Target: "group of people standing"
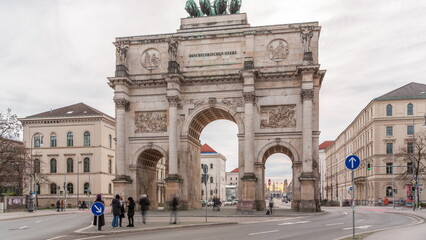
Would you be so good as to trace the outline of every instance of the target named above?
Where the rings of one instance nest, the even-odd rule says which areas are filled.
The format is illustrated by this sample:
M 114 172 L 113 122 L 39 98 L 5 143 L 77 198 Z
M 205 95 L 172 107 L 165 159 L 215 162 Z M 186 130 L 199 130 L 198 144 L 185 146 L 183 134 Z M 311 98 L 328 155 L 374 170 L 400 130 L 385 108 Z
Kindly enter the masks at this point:
M 122 198 L 117 194 L 112 201 L 112 211 L 113 217 L 112 224 L 112 228 L 122 227 L 122 219 L 125 218 L 126 209 Z M 133 198 L 129 196 L 127 206 L 128 225 L 125 227 L 134 227 L 134 222 L 135 208 L 136 204 Z M 142 217 L 143 224 L 146 224 L 147 214 L 148 209 L 149 211 L 150 202 L 147 195 L 143 193 L 139 201 Z M 170 205 L 171 215 L 170 224 L 176 224 L 177 220 L 177 215 L 176 213 L 179 203 L 176 195 L 174 195 L 172 201 Z M 93 225 L 98 226 L 98 231 L 103 229 L 102 228 L 105 224 L 105 219 L 103 214 L 98 217 L 94 217 Z M 104 204 L 101 194 L 97 194 L 95 202 L 100 202 Z M 96 220 L 99 219 L 99 226 Z

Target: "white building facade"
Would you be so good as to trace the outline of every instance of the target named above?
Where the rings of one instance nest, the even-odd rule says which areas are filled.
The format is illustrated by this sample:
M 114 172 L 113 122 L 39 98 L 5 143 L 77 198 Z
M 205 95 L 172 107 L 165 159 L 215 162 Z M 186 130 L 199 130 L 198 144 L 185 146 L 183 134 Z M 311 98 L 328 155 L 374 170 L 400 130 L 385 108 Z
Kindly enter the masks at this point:
M 215 197 L 219 197 L 222 201 L 226 200 L 226 158 L 222 154 L 218 153 L 208 145 L 204 144 L 201 148 L 201 164 L 204 164 L 208 166 L 208 175 L 207 187 L 203 182 L 201 188 L 201 196 L 202 200 L 205 200 L 207 194 L 207 200 L 211 200 Z

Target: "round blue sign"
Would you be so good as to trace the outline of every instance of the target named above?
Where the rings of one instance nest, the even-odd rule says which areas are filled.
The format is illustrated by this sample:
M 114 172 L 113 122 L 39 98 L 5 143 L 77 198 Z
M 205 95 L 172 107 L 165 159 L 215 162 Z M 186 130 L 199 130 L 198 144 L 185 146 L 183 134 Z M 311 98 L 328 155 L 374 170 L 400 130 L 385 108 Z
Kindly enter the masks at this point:
M 346 168 L 351 169 L 349 170 L 354 170 L 358 168 L 360 164 L 361 161 L 360 160 L 358 156 L 355 155 L 351 155 L 347 157 L 345 161 Z
M 99 216 L 103 214 L 105 209 L 105 207 L 103 203 L 99 202 L 94 202 L 91 207 L 91 209 L 92 213 L 96 216 Z

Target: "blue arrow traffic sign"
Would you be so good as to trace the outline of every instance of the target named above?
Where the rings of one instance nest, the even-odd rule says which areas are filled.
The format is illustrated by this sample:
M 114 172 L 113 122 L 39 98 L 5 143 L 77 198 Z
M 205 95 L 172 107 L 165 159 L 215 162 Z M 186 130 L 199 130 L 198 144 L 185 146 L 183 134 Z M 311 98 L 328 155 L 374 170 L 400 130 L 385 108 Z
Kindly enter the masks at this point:
M 99 216 L 103 214 L 105 209 L 105 207 L 103 203 L 99 202 L 94 202 L 92 205 L 91 209 L 92 213 L 96 216 Z
M 354 170 L 358 168 L 360 164 L 361 161 L 360 160 L 358 156 L 355 155 L 351 155 L 347 157 L 345 161 L 346 168 L 351 169 L 349 170 Z

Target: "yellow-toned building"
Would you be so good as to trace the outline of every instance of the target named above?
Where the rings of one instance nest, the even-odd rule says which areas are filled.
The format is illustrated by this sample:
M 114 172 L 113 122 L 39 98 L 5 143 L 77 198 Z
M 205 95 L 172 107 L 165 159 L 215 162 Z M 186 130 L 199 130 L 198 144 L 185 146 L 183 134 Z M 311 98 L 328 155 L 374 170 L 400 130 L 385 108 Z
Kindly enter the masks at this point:
M 324 199 L 341 202 L 351 199 L 351 171 L 345 168 L 345 158 L 353 153 L 362 160 L 358 169 L 354 171 L 355 187 L 355 201 L 361 205 L 374 205 L 383 203 L 386 197 L 391 204 L 394 198 L 396 202 L 404 204 L 411 201 L 411 183 L 413 179 L 411 162 L 405 161 L 401 153 L 405 151 L 413 151 L 413 140 L 417 134 L 425 134 L 426 92 L 426 85 L 413 82 L 372 100 L 357 116 L 352 122 L 325 151 L 326 157 L 325 192 Z M 426 200 L 426 195 L 423 190 L 420 196 L 420 200 Z
M 27 184 L 28 188 L 25 192 L 27 194 L 31 191 L 37 193 L 37 203 L 39 208 L 51 206 L 58 200 L 63 200 L 69 206 L 76 207 L 78 201 L 92 201 L 98 193 L 102 194 L 106 204 L 110 202 L 114 193 L 112 181 L 115 177 L 115 119 L 83 103 L 76 104 L 37 114 L 20 119 L 23 125 L 23 140 L 25 145 L 30 151 L 34 175 Z

